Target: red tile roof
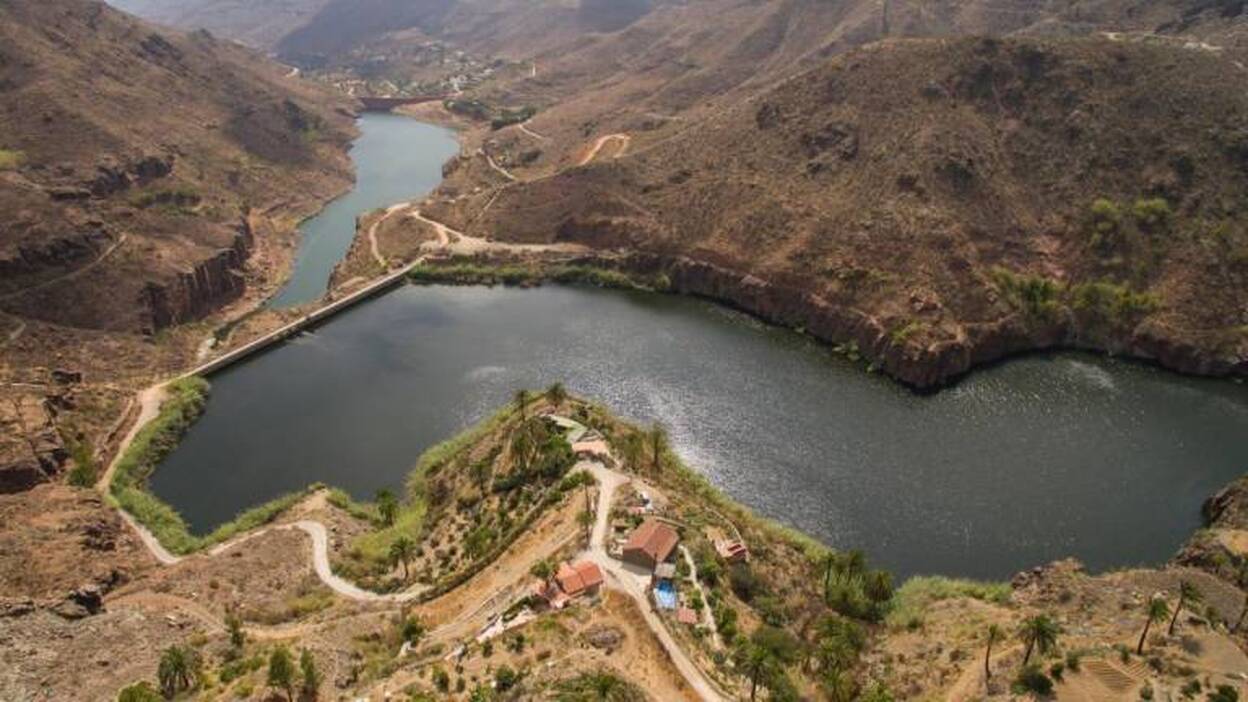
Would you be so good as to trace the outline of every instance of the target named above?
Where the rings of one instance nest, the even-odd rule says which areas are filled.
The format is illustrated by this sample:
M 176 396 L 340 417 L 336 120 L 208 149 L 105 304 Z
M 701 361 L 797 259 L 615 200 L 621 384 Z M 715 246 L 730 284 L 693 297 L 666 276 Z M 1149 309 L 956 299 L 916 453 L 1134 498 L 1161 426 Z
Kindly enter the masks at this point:
M 576 596 L 603 583 L 603 574 L 596 564 L 588 561 L 583 561 L 574 565 L 562 563 L 554 577 L 560 589 L 568 596 Z
M 677 621 L 683 624 L 692 625 L 697 625 L 697 614 L 692 609 L 685 607 L 678 608 L 676 615 Z
M 654 519 L 646 519 L 632 534 L 624 546 L 624 551 L 639 550 L 645 553 L 657 563 L 665 561 L 675 548 L 679 540 L 679 536 L 673 528 Z

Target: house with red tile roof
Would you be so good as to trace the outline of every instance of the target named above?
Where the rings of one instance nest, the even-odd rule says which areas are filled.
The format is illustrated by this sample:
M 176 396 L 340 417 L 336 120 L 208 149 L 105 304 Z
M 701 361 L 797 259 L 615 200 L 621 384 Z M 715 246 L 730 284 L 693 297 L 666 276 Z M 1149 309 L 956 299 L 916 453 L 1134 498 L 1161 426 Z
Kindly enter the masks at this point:
M 645 520 L 630 536 L 622 550 L 622 560 L 652 570 L 669 558 L 679 542 L 679 536 L 674 528 L 651 517 Z
M 603 573 L 597 565 L 589 561 L 583 561 L 573 564 L 566 562 L 562 563 L 553 577 L 546 581 L 534 580 L 531 589 L 532 595 L 543 600 L 553 609 L 562 609 L 572 600 L 581 596 L 592 596 L 597 594 L 604 582 Z
M 584 561 L 574 564 L 562 563 L 555 575 L 554 579 L 560 590 L 567 596 L 571 598 L 585 594 L 592 595 L 597 593 L 604 580 L 602 572 L 597 565 L 589 561 Z

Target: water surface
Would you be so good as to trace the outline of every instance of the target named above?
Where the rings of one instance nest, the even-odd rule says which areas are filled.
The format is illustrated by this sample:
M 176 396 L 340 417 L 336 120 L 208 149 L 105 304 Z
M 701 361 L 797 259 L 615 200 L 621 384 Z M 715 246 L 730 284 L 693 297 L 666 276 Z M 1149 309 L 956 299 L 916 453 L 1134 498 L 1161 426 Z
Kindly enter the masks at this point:
M 345 255 L 354 237 L 356 217 L 370 211 L 423 197 L 442 181 L 442 164 L 459 151 L 454 132 L 406 117 L 387 113 L 366 113 L 357 121 L 361 134 L 353 144 L 351 156 L 356 169 L 356 184 L 349 193 L 327 205 L 320 213 L 300 226 L 301 239 L 291 276 L 285 285 L 268 303 L 273 307 L 288 307 L 319 300 L 324 294 L 334 267 Z
M 179 509 L 197 531 L 204 531 L 248 506 L 319 480 L 368 498 L 380 487 L 399 488 L 419 453 L 508 402 L 517 387 L 541 388 L 557 380 L 629 417 L 666 424 L 686 461 L 737 500 L 837 547 L 864 548 L 874 561 L 902 574 L 937 573 L 998 578 L 1051 559 L 1074 554 L 1095 569 L 1164 561 L 1199 525 L 1200 501 L 1248 468 L 1248 388 L 1231 382 L 1185 378 L 1155 368 L 1079 355 L 1033 356 L 981 370 L 950 390 L 922 397 L 830 354 L 824 346 L 695 299 L 560 287 L 533 290 L 405 287 L 355 309 L 311 333 L 214 377 L 208 412 L 152 478 L 153 491 Z

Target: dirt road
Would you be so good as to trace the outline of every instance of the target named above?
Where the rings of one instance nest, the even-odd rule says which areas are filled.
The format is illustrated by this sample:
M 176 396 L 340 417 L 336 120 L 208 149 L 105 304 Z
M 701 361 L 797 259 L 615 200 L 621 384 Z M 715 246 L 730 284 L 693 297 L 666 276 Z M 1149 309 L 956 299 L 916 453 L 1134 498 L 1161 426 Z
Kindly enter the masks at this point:
M 410 207 L 413 204 L 409 202 L 404 202 L 393 205 L 386 210 L 384 215 L 371 225 L 367 232 L 372 254 L 374 258 L 384 271 L 387 267 L 387 260 L 381 255 L 378 244 L 376 234 L 381 225 L 397 213 Z
M 603 136 L 599 138 L 580 160 L 576 163 L 577 167 L 586 165 L 593 161 L 607 144 L 614 141 L 620 144 L 611 158 L 620 158 L 625 154 L 631 142 L 631 137 L 626 134 L 620 133 Z

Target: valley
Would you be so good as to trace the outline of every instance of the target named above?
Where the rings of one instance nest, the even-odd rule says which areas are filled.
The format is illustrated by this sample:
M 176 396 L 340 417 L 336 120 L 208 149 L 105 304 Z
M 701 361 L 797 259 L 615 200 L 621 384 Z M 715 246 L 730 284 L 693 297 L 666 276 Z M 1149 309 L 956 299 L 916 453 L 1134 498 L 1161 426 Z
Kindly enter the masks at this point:
M 1248 692 L 1246 642 L 1248 367 L 1244 147 L 1245 17 L 1237 2 L 1000 3 L 458 0 L 117 0 L 156 27 L 92 0 L 17 1 L 0 7 L 0 204 L 9 214 L 0 241 L 0 699 L 734 700 L 1235 699 Z

